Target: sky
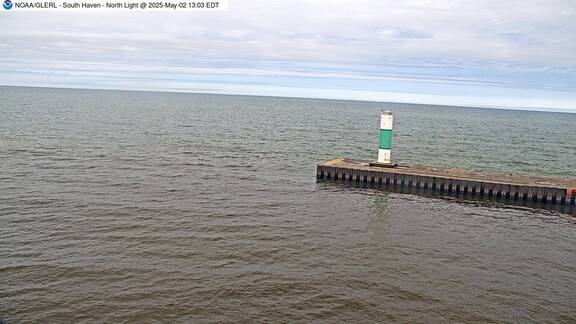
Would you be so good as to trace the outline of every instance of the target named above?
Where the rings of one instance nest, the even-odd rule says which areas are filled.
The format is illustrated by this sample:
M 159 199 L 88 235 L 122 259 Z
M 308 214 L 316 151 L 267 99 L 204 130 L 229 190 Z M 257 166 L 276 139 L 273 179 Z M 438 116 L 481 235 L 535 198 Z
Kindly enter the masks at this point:
M 323 0 L 229 0 L 228 11 L 102 11 L 0 11 L 0 85 L 190 92 L 322 98 L 545 110 L 576 111 L 576 0 L 570 0 Z

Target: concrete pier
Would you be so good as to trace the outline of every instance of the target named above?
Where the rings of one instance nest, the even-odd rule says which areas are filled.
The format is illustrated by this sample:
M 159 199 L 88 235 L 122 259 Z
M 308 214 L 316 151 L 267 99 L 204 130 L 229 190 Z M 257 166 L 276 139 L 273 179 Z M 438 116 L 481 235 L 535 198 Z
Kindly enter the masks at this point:
M 346 159 L 336 159 L 317 165 L 317 179 L 331 181 L 341 181 L 353 183 L 362 183 L 381 188 L 399 189 L 406 188 L 416 188 L 420 190 L 440 193 L 450 195 L 463 195 L 469 197 L 488 197 L 496 200 L 507 201 L 524 201 L 547 204 L 562 205 L 574 205 L 576 197 L 576 181 L 572 180 L 544 177 L 537 177 L 500 173 L 482 173 L 456 169 L 450 169 L 416 166 L 399 166 L 392 168 L 387 168 L 376 166 L 371 166 L 369 161 Z

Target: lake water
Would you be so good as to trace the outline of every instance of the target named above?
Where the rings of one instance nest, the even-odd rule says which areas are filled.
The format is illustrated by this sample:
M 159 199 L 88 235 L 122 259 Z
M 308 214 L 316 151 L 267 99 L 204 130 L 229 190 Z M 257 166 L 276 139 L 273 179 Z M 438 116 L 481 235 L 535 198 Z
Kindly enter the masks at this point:
M 401 162 L 576 178 L 576 114 L 553 113 L 322 100 L 210 95 L 0 87 L 0 318 L 6 323 L 74 323 L 349 322 L 576 322 L 576 217 L 565 212 L 393 193 L 315 182 L 315 164 L 336 157 L 372 159 L 377 155 L 379 110 L 392 110 L 396 116 L 393 158 Z

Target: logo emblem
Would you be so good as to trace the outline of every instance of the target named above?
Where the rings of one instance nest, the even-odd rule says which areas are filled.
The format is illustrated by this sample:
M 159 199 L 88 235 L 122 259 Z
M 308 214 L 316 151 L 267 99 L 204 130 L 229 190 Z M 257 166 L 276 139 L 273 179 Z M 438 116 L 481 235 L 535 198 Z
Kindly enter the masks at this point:
M 12 9 L 13 5 L 13 2 L 10 0 L 4 0 L 3 5 L 3 6 L 5 10 L 8 10 Z

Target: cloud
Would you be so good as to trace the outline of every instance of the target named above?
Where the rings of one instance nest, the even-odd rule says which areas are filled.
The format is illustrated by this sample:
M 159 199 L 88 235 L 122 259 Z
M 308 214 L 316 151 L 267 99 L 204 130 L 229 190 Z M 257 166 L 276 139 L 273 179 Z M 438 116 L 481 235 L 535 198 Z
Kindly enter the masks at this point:
M 103 87 L 135 88 L 155 79 L 158 90 L 175 90 L 192 91 L 199 82 L 202 88 L 217 91 L 240 91 L 249 83 L 251 92 L 272 87 L 278 92 L 294 93 L 295 89 L 310 87 L 322 90 L 323 95 L 348 89 L 357 93 L 361 100 L 363 92 L 419 94 L 423 96 L 440 96 L 455 104 L 477 100 L 480 93 L 498 98 L 510 105 L 519 106 L 525 102 L 524 93 L 538 93 L 546 97 L 537 99 L 546 106 L 576 107 L 576 55 L 576 3 L 570 0 L 480 1 L 437 0 L 377 1 L 324 1 L 302 0 L 284 1 L 230 0 L 228 12 L 116 12 L 112 11 L 86 12 L 2 12 L 0 23 L 3 32 L 0 38 L 2 84 L 37 85 L 45 82 Z M 507 97 L 506 93 L 517 95 L 516 100 Z

